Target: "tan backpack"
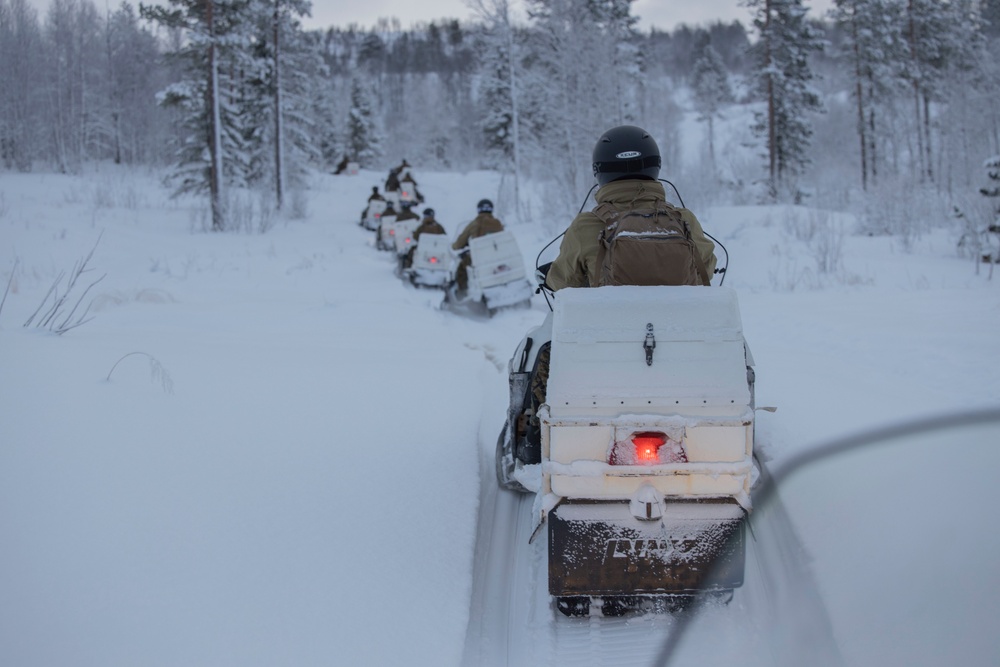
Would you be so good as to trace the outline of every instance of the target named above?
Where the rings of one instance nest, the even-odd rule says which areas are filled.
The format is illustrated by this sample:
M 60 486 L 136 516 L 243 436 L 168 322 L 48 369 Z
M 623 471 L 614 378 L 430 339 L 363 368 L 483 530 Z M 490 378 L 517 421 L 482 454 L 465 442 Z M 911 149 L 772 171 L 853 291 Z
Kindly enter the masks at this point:
M 606 201 L 592 211 L 606 224 L 599 241 L 598 260 L 600 271 L 596 286 L 619 285 L 710 285 L 710 279 L 692 238 L 690 230 L 680 211 L 664 201 L 624 211 L 620 211 Z

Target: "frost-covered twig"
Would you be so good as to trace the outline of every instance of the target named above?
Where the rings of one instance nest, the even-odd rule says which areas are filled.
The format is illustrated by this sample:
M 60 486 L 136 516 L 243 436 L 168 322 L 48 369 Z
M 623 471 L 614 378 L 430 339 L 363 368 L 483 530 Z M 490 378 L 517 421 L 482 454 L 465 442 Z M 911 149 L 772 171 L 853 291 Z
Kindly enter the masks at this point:
M 38 320 L 36 328 L 46 328 L 59 335 L 88 322 L 94 318 L 86 318 L 90 308 L 89 303 L 82 314 L 74 320 L 73 318 L 83 300 L 91 289 L 104 278 L 106 274 L 91 283 L 82 293 L 65 317 L 61 317 L 67 306 L 67 300 L 82 275 L 88 270 L 87 266 L 93 255 L 101 239 L 102 234 L 98 238 L 90 252 L 82 260 L 78 261 L 70 275 L 65 293 L 59 294 L 59 285 L 66 274 L 62 271 L 55 280 L 37 309 L 28 319 L 23 326 L 30 327 L 52 295 L 53 303 Z
M 125 359 L 132 356 L 145 356 L 149 361 L 151 378 L 154 382 L 159 381 L 165 393 L 173 394 L 173 384 L 172 379 L 162 364 L 153 356 L 147 353 L 137 351 L 128 353 L 119 358 L 111 368 L 106 378 L 107 383 L 111 381 L 111 377 L 118 365 Z
M 0 314 L 2 314 L 2 310 L 14 279 L 18 264 L 18 260 L 16 258 L 13 267 L 12 267 L 10 276 L 7 283 L 3 297 L 0 300 Z

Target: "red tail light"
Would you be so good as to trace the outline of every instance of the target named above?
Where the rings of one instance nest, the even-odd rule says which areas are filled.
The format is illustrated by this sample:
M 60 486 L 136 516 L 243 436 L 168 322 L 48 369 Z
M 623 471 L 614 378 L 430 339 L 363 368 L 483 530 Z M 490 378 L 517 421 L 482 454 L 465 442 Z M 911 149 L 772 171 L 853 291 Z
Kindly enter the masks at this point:
M 389 235 L 392 236 L 396 235 L 395 234 L 395 230 L 394 229 L 390 229 L 389 231 Z
M 439 258 L 431 256 L 428 261 L 432 264 L 436 264 L 438 261 L 438 259 Z
M 663 432 L 638 432 L 632 434 L 629 440 L 615 442 L 608 461 L 612 465 L 651 465 L 688 462 L 682 446 L 669 438 Z
M 405 243 L 408 244 L 412 242 L 412 238 L 411 237 L 407 237 L 405 240 Z
M 638 463 L 653 463 L 658 461 L 660 447 L 665 444 L 666 440 L 664 434 L 654 433 L 641 433 L 636 435 L 632 439 L 635 449 L 635 457 Z

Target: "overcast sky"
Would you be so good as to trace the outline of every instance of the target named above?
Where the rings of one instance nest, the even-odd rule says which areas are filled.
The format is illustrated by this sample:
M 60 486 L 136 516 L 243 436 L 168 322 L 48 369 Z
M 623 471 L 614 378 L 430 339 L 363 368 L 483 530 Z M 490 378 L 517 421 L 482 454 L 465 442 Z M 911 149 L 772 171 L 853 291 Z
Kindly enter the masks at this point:
M 466 20 L 475 16 L 465 0 L 313 0 L 312 18 L 305 23 L 308 28 L 345 27 L 352 22 L 364 27 L 373 26 L 380 17 L 397 17 L 405 29 L 414 23 L 451 18 Z M 640 18 L 639 28 L 644 31 L 651 28 L 670 29 L 681 23 L 698 25 L 720 20 L 727 22 L 739 20 L 748 26 L 750 11 L 738 0 L 635 0 L 632 13 Z M 803 0 L 816 16 L 831 6 L 831 0 Z M 515 9 L 523 6 L 519 0 L 514 0 Z
M 345 27 L 353 23 L 365 28 L 373 26 L 379 18 L 397 17 L 404 29 L 416 23 L 452 18 L 464 21 L 475 17 L 465 0 L 313 0 L 312 17 L 303 22 L 307 28 Z M 639 29 L 646 31 L 653 27 L 665 30 L 672 29 L 681 23 L 701 25 L 719 20 L 727 22 L 738 19 L 749 28 L 750 11 L 738 0 L 635 0 L 632 13 L 640 18 Z M 818 17 L 832 5 L 832 0 L 804 0 L 804 4 L 811 9 L 812 15 Z M 44 19 L 50 0 L 28 0 L 40 10 L 40 18 Z M 94 0 L 99 8 L 117 6 L 121 0 Z M 524 18 L 521 0 L 512 0 L 516 12 Z M 158 0 L 142 0 L 148 3 Z M 137 5 L 139 0 L 131 0 Z

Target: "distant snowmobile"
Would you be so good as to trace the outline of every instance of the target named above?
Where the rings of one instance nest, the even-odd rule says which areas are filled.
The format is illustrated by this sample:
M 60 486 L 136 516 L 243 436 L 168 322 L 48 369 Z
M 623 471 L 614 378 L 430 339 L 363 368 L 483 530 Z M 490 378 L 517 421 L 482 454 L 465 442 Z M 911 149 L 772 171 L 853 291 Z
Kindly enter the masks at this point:
M 604 614 L 619 613 L 650 600 L 683 601 L 704 588 L 726 597 L 743 584 L 745 519 L 750 510 L 754 439 L 753 360 L 744 340 L 736 293 L 727 288 L 695 286 L 611 286 L 560 290 L 554 297 L 554 309 L 544 323 L 524 336 L 509 364 L 510 402 L 506 423 L 497 443 L 496 470 L 501 488 L 536 492 L 537 530 L 547 526 L 549 591 L 565 615 L 585 615 L 600 604 Z M 533 392 L 531 377 L 541 350 L 547 348 L 550 362 L 544 403 L 538 404 L 534 443 L 530 434 L 532 422 L 522 413 Z
M 454 264 L 451 243 L 447 235 L 425 233 L 418 238 L 412 254 L 412 261 L 409 267 L 402 268 L 401 276 L 416 286 L 422 287 L 445 288 L 453 279 Z
M 472 256 L 472 264 L 469 268 L 468 291 L 463 295 L 459 295 L 454 284 L 448 287 L 443 307 L 456 312 L 466 312 L 491 316 L 502 308 L 517 306 L 528 306 L 535 290 L 526 277 L 525 265 L 519 247 L 513 234 L 507 230 L 471 239 L 467 250 Z
M 369 202 L 367 207 L 364 212 L 359 224 L 370 231 L 377 231 L 381 223 L 381 217 L 387 206 L 387 202 L 383 200 L 374 199 Z
M 397 215 L 386 212 L 382 217 L 382 223 L 376 233 L 376 248 L 385 251 L 397 252 L 396 243 L 395 239 L 397 234 L 409 235 L 418 226 L 420 222 L 418 218 L 410 218 L 398 220 Z

